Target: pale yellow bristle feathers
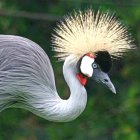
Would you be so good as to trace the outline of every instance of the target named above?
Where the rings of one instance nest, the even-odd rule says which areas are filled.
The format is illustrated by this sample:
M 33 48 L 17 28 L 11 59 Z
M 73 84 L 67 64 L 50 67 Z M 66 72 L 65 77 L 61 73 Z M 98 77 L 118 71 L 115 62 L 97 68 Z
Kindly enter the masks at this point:
M 65 60 L 66 57 L 72 54 L 75 56 L 75 59 L 78 59 L 85 54 L 89 52 L 91 52 L 94 54 L 99 51 L 108 51 L 111 56 L 117 58 L 122 57 L 123 53 L 131 49 L 132 49 L 132 41 L 129 37 L 127 29 L 125 26 L 123 26 L 121 22 L 117 21 L 114 15 L 110 15 L 109 12 L 103 13 L 102 13 L 98 11 L 96 14 L 90 9 L 82 13 L 81 11 L 77 12 L 76 14 L 76 11 L 72 17 L 72 15 L 68 16 L 65 17 L 64 21 L 60 21 L 62 22 L 56 26 L 58 27 L 55 30 L 55 34 L 53 34 L 52 40 L 52 44 L 54 49 L 57 53 L 57 57 L 61 60 Z

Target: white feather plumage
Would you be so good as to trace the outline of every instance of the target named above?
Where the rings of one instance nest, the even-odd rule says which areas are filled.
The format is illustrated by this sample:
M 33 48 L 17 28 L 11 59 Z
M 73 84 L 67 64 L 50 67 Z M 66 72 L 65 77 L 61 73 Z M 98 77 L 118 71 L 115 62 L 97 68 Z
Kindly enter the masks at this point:
M 66 16 L 63 21 L 62 20 L 60 24 L 58 24 L 56 29 L 55 30 L 55 34 L 53 34 L 52 40 L 52 44 L 54 48 L 54 50 L 58 53 L 57 56 L 60 60 L 65 60 L 66 57 L 72 54 L 74 55 L 76 60 L 77 60 L 86 53 L 91 52 L 94 54 L 99 51 L 108 51 L 112 57 L 118 58 L 122 56 L 124 52 L 128 51 L 128 50 L 132 49 L 133 45 L 133 40 L 131 40 L 128 34 L 127 28 L 119 21 L 116 19 L 114 15 L 110 15 L 110 13 L 109 12 L 103 13 L 99 11 L 96 14 L 90 9 L 84 12 L 78 11 L 80 12 L 75 12 L 74 15 Z

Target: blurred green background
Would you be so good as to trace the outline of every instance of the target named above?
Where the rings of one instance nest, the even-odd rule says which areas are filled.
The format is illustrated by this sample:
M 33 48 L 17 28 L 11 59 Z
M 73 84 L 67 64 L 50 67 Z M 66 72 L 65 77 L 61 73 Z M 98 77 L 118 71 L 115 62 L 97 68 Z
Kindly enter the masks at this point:
M 0 113 L 0 140 L 86 140 L 139 140 L 140 138 L 140 45 L 140 0 L 105 0 L 35 0 L 0 0 L 0 34 L 12 34 L 22 36 L 31 39 L 40 45 L 46 52 L 50 58 L 54 69 L 58 91 L 63 98 L 68 98 L 68 89 L 64 81 L 62 74 L 62 63 L 58 63 L 56 58 L 52 57 L 55 54 L 50 46 L 51 34 L 59 19 L 60 19 L 65 15 L 74 10 L 85 9 L 89 7 L 95 10 L 101 9 L 102 10 L 109 10 L 116 13 L 116 15 L 125 25 L 129 27 L 130 32 L 135 40 L 137 50 L 126 55 L 122 60 L 113 62 L 113 67 L 110 73 L 110 76 L 117 90 L 117 94 L 115 95 L 101 85 L 94 83 L 93 89 L 88 91 L 88 103 L 84 112 L 74 121 L 67 123 L 53 123 L 36 116 L 29 111 L 18 109 L 7 109 Z

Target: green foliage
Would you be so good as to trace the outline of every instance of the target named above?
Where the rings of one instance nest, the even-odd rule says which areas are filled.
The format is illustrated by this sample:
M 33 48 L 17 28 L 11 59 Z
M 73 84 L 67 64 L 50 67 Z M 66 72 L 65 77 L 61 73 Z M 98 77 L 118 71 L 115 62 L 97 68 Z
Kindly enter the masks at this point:
M 140 2 L 132 1 L 114 1 L 108 0 L 103 2 L 100 0 L 76 0 L 78 1 L 70 0 L 67 1 L 63 0 L 37 0 L 39 1 L 31 0 L 26 0 L 22 1 L 16 0 L 0 0 L 0 9 L 12 10 L 17 12 L 24 11 L 35 13 L 45 13 L 51 15 L 59 18 L 71 12 L 75 9 L 85 9 L 88 7 L 95 9 L 109 10 L 115 12 L 116 14 L 126 26 L 130 27 L 130 31 L 135 39 L 137 50 L 126 55 L 124 59 L 115 63 L 111 73 L 111 78 L 117 89 L 117 95 L 112 94 L 105 88 L 100 85 L 94 84 L 94 87 L 92 91 L 88 91 L 88 103 L 86 108 L 82 115 L 74 121 L 67 123 L 54 123 L 43 119 L 25 110 L 17 109 L 8 109 L 0 113 L 0 140 L 70 140 L 86 140 L 84 139 L 93 140 L 136 140 L 140 139 L 140 73 L 140 46 L 139 48 L 140 40 Z M 59 93 L 68 93 L 68 90 L 62 76 L 61 68 L 62 64 L 54 62 L 57 60 L 51 56 L 55 53 L 51 51 L 50 42 L 52 33 L 57 21 L 34 19 L 10 16 L 0 16 L 0 34 L 12 34 L 26 37 L 38 43 L 46 51 L 50 58 L 53 66 L 56 77 L 57 88 Z M 62 98 L 67 98 L 69 94 L 60 94 Z

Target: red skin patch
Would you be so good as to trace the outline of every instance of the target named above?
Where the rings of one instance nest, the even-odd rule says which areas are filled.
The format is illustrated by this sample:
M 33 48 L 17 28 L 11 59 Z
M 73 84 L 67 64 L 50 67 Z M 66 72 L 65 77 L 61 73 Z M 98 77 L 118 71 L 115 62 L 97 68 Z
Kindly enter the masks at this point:
M 92 53 L 88 53 L 84 56 L 89 56 L 90 58 L 94 58 L 95 60 L 96 56 L 95 57 Z
M 76 76 L 79 81 L 81 84 L 81 85 L 85 86 L 87 82 L 87 77 L 85 77 L 80 73 L 79 72 Z

